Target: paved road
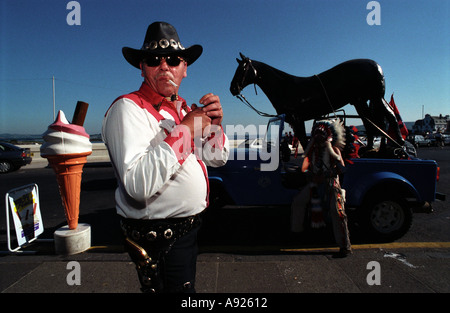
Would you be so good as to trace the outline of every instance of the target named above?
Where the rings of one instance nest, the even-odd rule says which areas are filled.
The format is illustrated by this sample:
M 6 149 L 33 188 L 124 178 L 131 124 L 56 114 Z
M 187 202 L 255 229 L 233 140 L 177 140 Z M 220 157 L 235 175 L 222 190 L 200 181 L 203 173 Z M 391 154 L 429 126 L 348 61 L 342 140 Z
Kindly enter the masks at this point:
M 377 293 L 382 292 L 432 292 L 445 293 L 450 292 L 450 205 L 448 201 L 434 203 L 435 212 L 431 214 L 415 214 L 411 231 L 395 243 L 370 245 L 353 237 L 354 251 L 353 256 L 343 259 L 333 258 L 336 251 L 331 232 L 327 230 L 318 231 L 301 237 L 292 237 L 287 230 L 289 212 L 287 208 L 241 208 L 229 207 L 209 215 L 200 236 L 200 252 L 198 260 L 197 289 L 198 293 L 250 293 L 349 292 Z M 37 250 L 37 255 L 1 255 L 0 260 L 0 290 L 5 293 L 30 292 L 139 292 L 134 266 L 121 248 L 113 197 L 115 182 L 111 167 L 106 163 L 91 163 L 86 166 L 83 176 L 80 222 L 89 223 L 92 228 L 92 247 L 89 251 L 73 256 L 55 255 L 52 243 L 38 243 L 30 245 L 26 250 Z M 17 172 L 0 176 L 0 194 L 5 194 L 9 189 L 32 182 L 38 183 L 45 231 L 41 238 L 52 238 L 54 230 L 65 224 L 65 220 L 54 175 L 50 168 L 24 168 Z M 441 167 L 441 178 L 437 190 L 448 194 L 450 179 L 450 146 L 444 149 L 424 148 L 419 150 L 419 157 L 436 159 Z M 78 262 L 81 275 L 80 285 L 70 283 L 71 261 Z M 6 250 L 6 232 L 4 218 L 0 218 L 0 250 Z M 4 212 L 4 202 L 0 208 Z

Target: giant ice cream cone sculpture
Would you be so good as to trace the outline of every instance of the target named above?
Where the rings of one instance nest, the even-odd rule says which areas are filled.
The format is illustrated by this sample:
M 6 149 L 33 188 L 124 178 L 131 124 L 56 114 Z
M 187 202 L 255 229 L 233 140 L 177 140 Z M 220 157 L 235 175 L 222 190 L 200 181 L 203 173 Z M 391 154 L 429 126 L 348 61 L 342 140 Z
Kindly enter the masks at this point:
M 69 229 L 77 229 L 78 223 L 82 173 L 84 164 L 87 162 L 87 156 L 92 153 L 92 145 L 87 134 L 82 126 L 73 124 L 69 124 L 63 112 L 59 111 L 55 122 L 49 126 L 47 131 L 43 135 L 44 139 L 44 143 L 41 147 L 41 156 L 48 159 L 49 163 L 55 172 L 63 205 L 65 210 L 66 219 L 68 223 Z

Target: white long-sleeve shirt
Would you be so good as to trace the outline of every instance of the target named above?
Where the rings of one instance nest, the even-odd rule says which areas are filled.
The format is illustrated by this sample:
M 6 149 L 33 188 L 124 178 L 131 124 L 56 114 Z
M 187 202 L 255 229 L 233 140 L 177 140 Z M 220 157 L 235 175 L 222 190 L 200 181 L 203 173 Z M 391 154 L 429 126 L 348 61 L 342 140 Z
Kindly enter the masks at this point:
M 108 150 L 118 181 L 118 187 L 115 194 L 117 213 L 123 217 L 137 219 L 160 219 L 176 217 L 185 217 L 197 214 L 204 210 L 207 205 L 208 189 L 207 166 L 219 167 L 226 163 L 229 151 L 228 140 L 221 127 L 211 136 L 202 140 L 201 144 L 195 143 L 183 135 L 184 125 L 178 125 L 190 109 L 186 106 L 186 102 L 180 98 L 173 103 L 151 90 L 144 82 L 139 91 L 117 98 L 107 112 L 103 121 L 102 136 Z

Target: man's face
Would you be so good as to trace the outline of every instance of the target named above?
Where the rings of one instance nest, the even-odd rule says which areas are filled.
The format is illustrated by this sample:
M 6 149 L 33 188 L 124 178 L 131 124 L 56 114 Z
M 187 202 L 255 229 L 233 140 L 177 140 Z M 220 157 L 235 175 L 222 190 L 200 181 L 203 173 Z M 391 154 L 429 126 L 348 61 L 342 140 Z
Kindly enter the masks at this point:
M 187 63 L 183 60 L 176 66 L 172 66 L 168 65 L 166 60 L 163 56 L 158 66 L 148 66 L 144 59 L 141 63 L 142 77 L 144 77 L 144 81 L 156 92 L 165 97 L 169 97 L 174 94 L 178 94 L 178 89 L 180 85 L 183 78 L 187 77 Z M 168 81 L 171 80 L 178 86 L 176 87 L 174 86 Z M 171 58 L 177 58 L 176 56 Z

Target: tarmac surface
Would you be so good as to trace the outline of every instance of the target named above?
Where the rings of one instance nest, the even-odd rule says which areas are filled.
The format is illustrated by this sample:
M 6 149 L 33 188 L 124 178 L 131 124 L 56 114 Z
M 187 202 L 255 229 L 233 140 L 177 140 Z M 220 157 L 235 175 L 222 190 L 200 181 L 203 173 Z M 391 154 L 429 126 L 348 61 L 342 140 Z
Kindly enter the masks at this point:
M 196 299 L 207 293 L 210 299 L 212 294 L 240 294 L 246 297 L 256 294 L 263 297 L 272 294 L 325 293 L 450 293 L 450 242 L 415 242 L 413 237 L 409 242 L 400 242 L 373 244 L 353 244 L 353 254 L 345 258 L 336 258 L 337 247 L 331 242 L 323 242 L 317 245 L 296 245 L 294 239 L 282 245 L 268 241 L 264 243 L 244 240 L 241 245 L 223 245 L 219 247 L 211 245 L 207 240 L 201 244 L 197 262 Z M 95 246 L 95 241 L 89 250 L 75 255 L 59 255 L 55 253 L 53 241 L 36 241 L 23 249 L 24 253 L 11 253 L 3 252 L 0 256 L 0 293 L 140 293 L 139 284 L 133 263 L 120 245 Z M 47 165 L 35 162 L 34 167 Z M 180 301 L 174 305 L 183 306 Z
M 450 245 L 427 246 L 427 242 L 415 248 L 416 243 L 411 243 L 410 247 L 397 244 L 379 244 L 372 247 L 354 246 L 354 254 L 345 258 L 334 258 L 337 248 L 295 249 L 276 253 L 265 251 L 218 253 L 200 252 L 197 262 L 196 293 L 448 293 L 450 289 Z M 118 246 L 114 252 L 111 247 L 93 247 L 86 252 L 69 256 L 55 255 L 52 251 L 51 243 L 36 243 L 41 251 L 35 254 L 25 254 L 7 255 L 0 258 L 0 288 L 2 293 L 141 293 L 134 266 L 127 255 Z

